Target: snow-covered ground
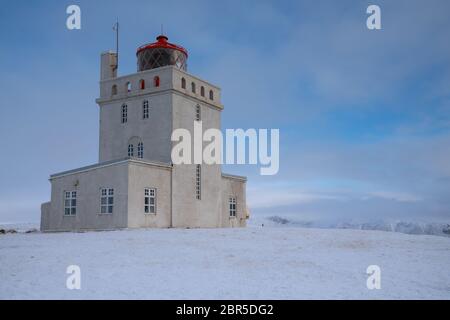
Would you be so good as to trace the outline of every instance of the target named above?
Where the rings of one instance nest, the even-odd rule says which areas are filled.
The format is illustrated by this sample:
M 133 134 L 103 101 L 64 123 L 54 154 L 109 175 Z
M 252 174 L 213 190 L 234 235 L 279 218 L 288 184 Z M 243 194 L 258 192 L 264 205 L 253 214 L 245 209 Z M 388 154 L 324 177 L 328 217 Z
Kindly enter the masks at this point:
M 91 299 L 274 299 L 381 299 L 428 299 L 435 298 L 450 299 L 450 238 L 424 235 L 415 235 L 378 231 L 259 227 L 254 226 L 244 229 L 199 229 L 129 230 L 108 232 L 62 233 L 47 234 L 35 233 L 26 234 L 22 233 L 0 235 L 0 299 L 47 299 L 53 298 L 72 299 L 84 298 Z M 78 265 L 81 269 L 81 290 L 67 290 L 66 285 L 66 268 L 70 265 Z M 367 277 L 366 270 L 369 265 L 378 265 L 381 269 L 381 290 L 368 290 L 366 284 Z

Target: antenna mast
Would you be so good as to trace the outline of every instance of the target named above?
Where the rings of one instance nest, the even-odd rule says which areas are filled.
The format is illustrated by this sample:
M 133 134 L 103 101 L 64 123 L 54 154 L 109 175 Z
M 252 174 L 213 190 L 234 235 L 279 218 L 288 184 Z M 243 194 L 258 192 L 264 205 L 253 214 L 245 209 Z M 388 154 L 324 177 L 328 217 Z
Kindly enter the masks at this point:
M 115 24 L 114 25 L 113 29 L 116 33 L 116 69 L 115 67 L 116 71 L 118 69 L 119 61 L 119 22 L 117 17 L 117 20 Z

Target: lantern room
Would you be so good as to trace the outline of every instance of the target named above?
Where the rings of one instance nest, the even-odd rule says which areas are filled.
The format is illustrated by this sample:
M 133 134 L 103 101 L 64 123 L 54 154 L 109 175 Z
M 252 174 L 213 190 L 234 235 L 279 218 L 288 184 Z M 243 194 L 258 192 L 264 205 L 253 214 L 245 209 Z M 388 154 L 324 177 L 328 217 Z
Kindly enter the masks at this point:
M 170 65 L 176 66 L 178 68 L 185 71 L 187 70 L 187 60 L 188 54 L 186 49 L 180 46 L 168 42 L 168 37 L 160 34 L 156 39 L 157 41 L 153 43 L 144 45 L 137 49 L 137 66 L 138 72 L 157 68 Z

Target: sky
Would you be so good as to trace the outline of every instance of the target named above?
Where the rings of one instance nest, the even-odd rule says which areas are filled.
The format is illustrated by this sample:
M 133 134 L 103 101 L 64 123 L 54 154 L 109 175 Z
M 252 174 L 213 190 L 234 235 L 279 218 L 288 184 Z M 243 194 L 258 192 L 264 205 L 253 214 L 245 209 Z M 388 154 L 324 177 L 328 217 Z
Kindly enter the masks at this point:
M 248 202 L 252 214 L 282 215 L 289 214 L 304 220 L 327 219 L 361 221 L 382 219 L 399 220 L 450 221 L 450 17 L 450 2 L 446 0 L 372 1 L 352 0 L 280 1 L 29 1 L 1 1 L 0 18 L 0 136 L 0 222 L 40 221 L 40 204 L 50 200 L 49 174 L 96 163 L 98 159 L 98 108 L 95 101 L 99 94 L 99 58 L 101 52 L 115 48 L 113 25 L 117 18 L 120 22 L 120 76 L 136 72 L 136 48 L 143 44 L 153 42 L 163 26 L 169 41 L 183 46 L 189 50 L 188 72 L 222 87 L 222 128 L 264 128 L 280 130 L 280 170 L 276 176 L 261 176 L 257 165 L 225 165 L 224 172 L 248 176 L 247 190 Z M 73 3 L 81 7 L 81 30 L 68 30 L 66 8 Z M 367 8 L 371 3 L 381 7 L 381 30 L 367 30 Z

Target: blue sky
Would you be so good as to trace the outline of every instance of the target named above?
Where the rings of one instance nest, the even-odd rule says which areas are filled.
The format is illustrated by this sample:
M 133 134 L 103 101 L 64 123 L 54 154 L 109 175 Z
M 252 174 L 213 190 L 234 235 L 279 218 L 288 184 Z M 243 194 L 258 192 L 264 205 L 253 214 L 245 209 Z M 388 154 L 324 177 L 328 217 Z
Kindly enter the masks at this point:
M 121 22 L 120 75 L 136 72 L 135 50 L 139 45 L 154 41 L 162 23 L 170 41 L 186 47 L 189 52 L 189 72 L 220 86 L 225 110 L 222 115 L 223 128 L 280 128 L 280 170 L 277 176 L 260 176 L 258 166 L 225 166 L 225 171 L 248 176 L 248 200 L 253 214 L 294 214 L 303 219 L 391 219 L 450 220 L 450 43 L 448 39 L 450 2 L 446 1 L 228 1 L 98 1 L 2 1 L 0 15 L 0 100 L 2 115 L 0 119 L 1 148 L 0 167 L 0 221 L 38 221 L 40 203 L 50 200 L 49 174 L 94 163 L 98 155 L 98 108 L 95 103 L 98 92 L 100 52 L 114 48 L 113 24 L 117 16 Z M 366 27 L 366 9 L 369 4 L 379 4 L 382 15 L 382 31 L 369 31 Z M 82 30 L 72 31 L 66 29 L 66 7 L 71 4 L 80 5 L 82 13 Z

